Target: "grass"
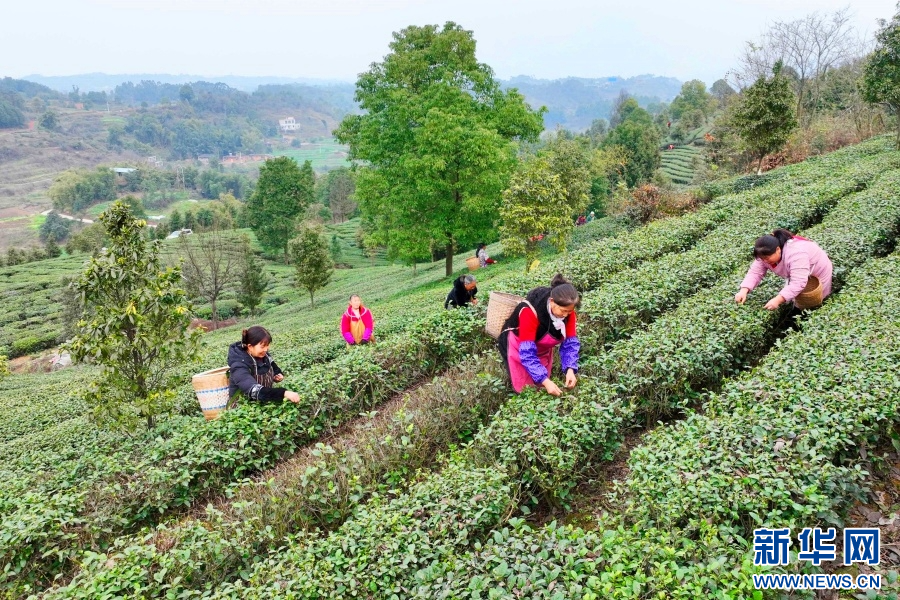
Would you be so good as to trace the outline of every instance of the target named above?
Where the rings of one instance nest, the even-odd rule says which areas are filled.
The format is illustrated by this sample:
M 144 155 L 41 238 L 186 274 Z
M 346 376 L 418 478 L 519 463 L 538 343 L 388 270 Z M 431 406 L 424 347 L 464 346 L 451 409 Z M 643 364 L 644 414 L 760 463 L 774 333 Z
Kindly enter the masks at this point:
M 360 219 L 356 218 L 339 224 L 326 225 L 326 236 L 329 247 L 333 236 L 337 236 L 341 250 L 340 257 L 336 259 L 338 263 L 346 264 L 354 268 L 374 266 L 383 266 L 389 264 L 387 260 L 383 249 L 379 249 L 373 261 L 364 255 L 363 249 L 358 246 L 356 238 L 356 232 L 360 223 Z
M 299 163 L 309 160 L 315 170 L 326 170 L 349 165 L 346 154 L 348 147 L 337 143 L 334 139 L 322 142 L 310 143 L 303 143 L 300 148 L 286 148 L 275 150 L 274 155 L 279 156 L 288 156 L 294 159 Z M 336 153 L 345 153 L 340 156 Z

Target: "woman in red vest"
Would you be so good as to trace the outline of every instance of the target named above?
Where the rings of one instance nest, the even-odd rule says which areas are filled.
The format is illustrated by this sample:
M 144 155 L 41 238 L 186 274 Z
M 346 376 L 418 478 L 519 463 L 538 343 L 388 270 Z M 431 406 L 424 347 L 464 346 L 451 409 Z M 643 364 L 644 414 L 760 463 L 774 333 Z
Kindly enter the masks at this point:
M 548 287 L 539 287 L 529 291 L 525 301 L 518 305 L 505 323 L 497 341 L 500 354 L 504 362 L 514 390 L 518 393 L 528 386 L 542 387 L 551 395 L 558 396 L 562 393 L 560 387 L 549 378 L 553 361 L 553 349 L 558 346 L 565 381 L 564 386 L 570 389 L 576 386 L 580 349 L 576 326 L 576 310 L 580 302 L 580 296 L 576 289 L 558 273 Z

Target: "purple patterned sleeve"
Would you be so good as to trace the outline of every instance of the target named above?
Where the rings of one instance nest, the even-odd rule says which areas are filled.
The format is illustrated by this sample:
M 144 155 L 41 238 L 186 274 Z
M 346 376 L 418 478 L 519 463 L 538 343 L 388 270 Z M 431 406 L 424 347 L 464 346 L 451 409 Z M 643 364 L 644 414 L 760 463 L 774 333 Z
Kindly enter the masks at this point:
M 563 373 L 572 368 L 577 373 L 580 353 L 580 342 L 577 336 L 573 336 L 565 339 L 560 346 L 560 355 Z
M 520 361 L 533 380 L 535 384 L 541 384 L 548 376 L 547 370 L 541 362 L 537 355 L 536 343 L 532 341 L 521 341 L 519 345 L 519 355 Z

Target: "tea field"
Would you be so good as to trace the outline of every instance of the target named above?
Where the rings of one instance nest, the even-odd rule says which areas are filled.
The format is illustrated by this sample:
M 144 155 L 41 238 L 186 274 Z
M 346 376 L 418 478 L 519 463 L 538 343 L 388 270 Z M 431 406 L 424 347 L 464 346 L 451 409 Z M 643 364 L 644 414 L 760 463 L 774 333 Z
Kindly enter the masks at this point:
M 665 149 L 661 151 L 661 159 L 660 168 L 675 184 L 690 184 L 695 176 L 696 169 L 695 160 L 703 161 L 702 152 L 699 147 L 691 145 L 679 145 L 672 149 Z
M 7 598 L 746 598 L 769 597 L 753 587 L 753 528 L 841 526 L 851 505 L 867 494 L 866 452 L 896 439 L 900 393 L 900 326 L 897 237 L 900 232 L 900 154 L 889 139 L 878 138 L 757 177 L 737 178 L 706 187 L 710 200 L 693 213 L 625 231 L 607 222 L 579 228 L 579 244 L 525 275 L 521 261 L 505 260 L 477 273 L 481 299 L 491 290 L 523 293 L 561 270 L 584 294 L 578 317 L 582 354 L 578 386 L 557 398 L 535 391 L 510 395 L 492 340 L 483 333 L 485 306 L 445 312 L 442 262 L 412 268 L 386 265 L 339 270 L 312 308 L 289 284 L 289 269 L 270 264 L 279 298 L 259 319 L 274 334 L 273 353 L 302 401 L 297 404 L 240 406 L 212 423 L 203 421 L 189 387 L 190 373 L 221 365 L 236 328 L 205 334 L 202 361 L 185 367 L 178 412 L 151 431 L 128 436 L 94 428 L 77 394 L 93 374 L 88 366 L 45 374 L 15 375 L 0 381 L 0 589 Z M 796 320 L 762 307 L 782 284 L 770 276 L 741 307 L 732 300 L 750 260 L 753 239 L 776 227 L 786 227 L 820 243 L 835 263 L 835 292 L 822 307 Z M 375 315 L 377 344 L 346 349 L 336 330 L 349 293 L 359 293 Z M 585 487 L 620 454 L 626 437 L 633 440 L 623 468 L 593 509 Z M 46 281 L 75 264 L 46 261 Z M 468 251 L 453 260 L 461 273 Z M 765 572 L 797 572 L 796 564 Z M 884 564 L 885 584 L 897 579 Z

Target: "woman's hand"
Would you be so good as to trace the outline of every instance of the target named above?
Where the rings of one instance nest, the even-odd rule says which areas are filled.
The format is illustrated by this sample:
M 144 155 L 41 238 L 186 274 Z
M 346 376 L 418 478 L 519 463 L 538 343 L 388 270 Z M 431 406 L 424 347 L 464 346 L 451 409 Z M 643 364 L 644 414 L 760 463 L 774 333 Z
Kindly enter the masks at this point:
M 542 385 L 548 393 L 554 396 L 559 396 L 563 393 L 558 386 L 548 377 L 544 381 Z
M 297 392 L 289 391 L 285 391 L 284 396 L 287 399 L 294 403 L 299 403 L 300 399 L 299 395 Z
M 478 299 L 476 298 L 472 298 L 471 300 L 471 304 L 473 305 L 477 305 L 478 301 Z
M 274 382 L 278 383 L 284 380 L 284 375 L 280 373 L 274 376 Z
M 745 302 L 749 293 L 749 288 L 741 288 L 741 290 L 736 294 L 734 298 L 736 303 L 743 305 Z
M 569 368 L 566 373 L 565 387 L 569 389 L 574 388 L 577 382 L 577 378 L 574 369 Z
M 780 306 L 785 303 L 785 300 L 780 294 L 775 297 L 769 300 L 766 304 L 764 308 L 767 310 L 776 310 Z

